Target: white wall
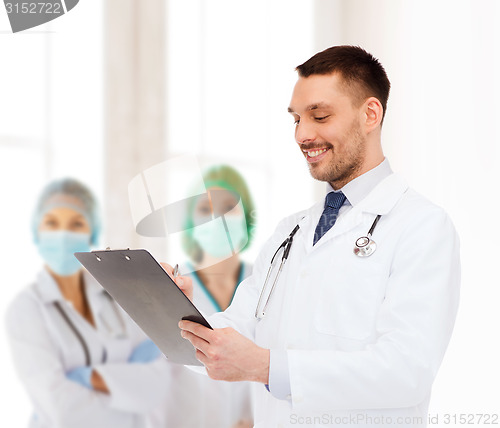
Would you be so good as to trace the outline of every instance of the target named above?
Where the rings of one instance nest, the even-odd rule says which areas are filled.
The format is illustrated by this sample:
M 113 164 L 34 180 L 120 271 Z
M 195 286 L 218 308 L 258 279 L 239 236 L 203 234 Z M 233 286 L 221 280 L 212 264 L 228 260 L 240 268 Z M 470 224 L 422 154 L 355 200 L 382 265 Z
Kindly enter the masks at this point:
M 349 0 L 341 4 L 341 35 L 321 35 L 324 46 L 339 43 L 360 45 L 379 58 L 388 73 L 392 86 L 383 132 L 383 146 L 394 170 L 403 174 L 412 186 L 448 211 L 455 223 L 461 238 L 463 274 L 461 304 L 453 338 L 434 387 L 430 415 L 440 414 L 440 426 L 444 426 L 445 413 L 500 413 L 500 343 L 498 339 L 500 287 L 497 270 L 497 253 L 494 246 L 500 201 L 497 187 L 500 182 L 500 135 L 498 128 L 500 85 L 500 33 L 498 29 L 500 10 L 498 1 L 461 1 Z

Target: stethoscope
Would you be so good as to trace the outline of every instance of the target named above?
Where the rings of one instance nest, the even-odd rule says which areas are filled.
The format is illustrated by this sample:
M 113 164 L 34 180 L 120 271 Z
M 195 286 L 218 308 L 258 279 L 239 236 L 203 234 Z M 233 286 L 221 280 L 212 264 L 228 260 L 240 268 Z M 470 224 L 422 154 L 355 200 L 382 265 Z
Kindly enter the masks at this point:
M 59 301 L 55 301 L 54 305 L 79 342 L 83 350 L 85 357 L 85 366 L 91 366 L 91 357 L 89 348 L 83 336 L 63 308 Z M 112 298 L 106 291 L 103 291 L 106 297 L 108 298 L 120 323 L 122 330 L 119 335 L 116 336 L 117 340 L 125 337 L 126 326 L 122 316 Z M 104 346 L 103 347 L 101 362 L 103 365 L 107 360 L 107 352 Z M 100 319 L 111 334 L 112 329 L 102 316 L 102 313 Z
M 260 294 L 255 313 L 255 318 L 259 319 L 259 320 L 265 317 L 268 305 L 286 261 L 289 255 L 293 241 L 294 236 L 300 228 L 298 223 L 286 239 L 281 244 L 274 253 Z M 361 257 L 367 257 L 371 255 L 376 251 L 377 247 L 376 242 L 371 238 L 377 224 L 380 219 L 381 215 L 377 215 L 366 236 L 362 236 L 356 239 L 353 251 L 356 256 Z M 260 309 L 266 292 L 269 280 L 277 262 L 279 252 L 282 251 L 282 255 L 280 264 L 264 306 Z
M 362 236 L 355 241 L 355 245 L 353 250 L 354 254 L 360 257 L 367 257 L 373 254 L 377 248 L 377 244 L 371 238 L 377 224 L 381 216 L 382 215 L 377 215 L 371 227 L 366 236 Z

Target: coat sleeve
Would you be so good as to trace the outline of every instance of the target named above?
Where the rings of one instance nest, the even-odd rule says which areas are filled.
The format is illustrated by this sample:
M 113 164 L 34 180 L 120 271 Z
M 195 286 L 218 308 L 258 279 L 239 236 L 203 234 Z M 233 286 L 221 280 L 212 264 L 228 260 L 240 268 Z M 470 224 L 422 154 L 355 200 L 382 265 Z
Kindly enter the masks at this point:
M 110 392 L 110 407 L 119 410 L 137 413 L 149 413 L 166 399 L 170 386 L 170 378 L 166 369 L 164 356 L 160 355 L 157 359 L 149 363 L 128 363 L 127 361 L 95 365 L 94 369 L 102 376 Z M 133 348 L 149 338 L 123 309 L 118 307 L 127 326 L 127 331 Z
M 110 407 L 119 410 L 137 413 L 148 413 L 161 404 L 167 395 L 169 388 L 169 381 L 165 367 L 164 357 L 161 356 L 151 363 L 117 363 L 94 366 L 94 368 L 103 378 L 110 392 Z
M 426 399 L 450 339 L 458 306 L 460 276 L 459 245 L 457 234 L 450 220 L 444 212 L 436 208 L 425 215 L 420 215 L 403 233 L 398 242 L 386 288 L 385 297 L 379 311 L 376 323 L 377 340 L 360 351 L 346 352 L 331 350 L 288 350 L 293 407 L 298 411 L 327 411 L 360 408 L 365 409 L 405 407 L 414 407 Z
M 15 368 L 33 403 L 39 416 L 48 421 L 53 428 L 81 427 L 83 420 L 87 426 L 102 426 L 108 421 L 112 424 L 126 415 L 119 415 L 117 420 L 108 410 L 110 396 L 90 390 L 72 381 L 67 379 L 57 348 L 49 334 L 38 299 L 30 292 L 26 291 L 17 297 L 9 307 L 6 317 L 6 329 Z

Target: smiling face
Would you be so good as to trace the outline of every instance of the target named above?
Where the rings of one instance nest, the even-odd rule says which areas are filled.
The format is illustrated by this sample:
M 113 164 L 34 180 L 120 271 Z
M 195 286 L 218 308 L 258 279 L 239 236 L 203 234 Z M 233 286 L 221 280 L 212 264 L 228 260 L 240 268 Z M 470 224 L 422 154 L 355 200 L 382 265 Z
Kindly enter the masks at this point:
M 380 131 L 381 109 L 379 101 L 371 96 L 359 106 L 355 106 L 349 94 L 349 88 L 344 84 L 340 75 L 335 73 L 327 75 L 312 75 L 306 78 L 300 77 L 295 86 L 289 110 L 295 121 L 295 138 L 307 162 L 312 176 L 317 180 L 329 182 L 334 189 L 339 189 L 353 179 L 374 167 L 384 159 L 380 145 Z

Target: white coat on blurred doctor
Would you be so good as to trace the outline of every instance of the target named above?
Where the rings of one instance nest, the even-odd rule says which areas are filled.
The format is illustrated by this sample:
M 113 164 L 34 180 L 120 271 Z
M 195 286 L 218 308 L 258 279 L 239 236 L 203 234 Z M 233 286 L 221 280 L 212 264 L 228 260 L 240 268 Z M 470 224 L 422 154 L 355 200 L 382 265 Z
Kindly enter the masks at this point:
M 31 428 L 48 428 L 61 427 L 86 428 L 90 427 L 107 428 L 117 426 L 124 428 L 148 428 L 148 415 L 165 397 L 169 387 L 161 377 L 162 369 L 161 358 L 147 364 L 129 363 L 128 360 L 134 349 L 148 338 L 88 273 L 84 273 L 85 289 L 96 324 L 95 328 L 85 321 L 62 296 L 54 280 L 46 270 L 42 270 L 34 284 L 22 292 L 10 305 L 6 321 L 6 325 L 14 363 L 21 381 L 24 385 L 32 403 L 34 412 L 29 424 Z M 66 374 L 72 370 L 86 365 L 85 353 L 80 341 L 70 325 L 56 307 L 58 302 L 65 315 L 81 336 L 88 350 L 92 368 L 98 371 L 109 389 L 109 394 L 89 389 L 67 378 Z

